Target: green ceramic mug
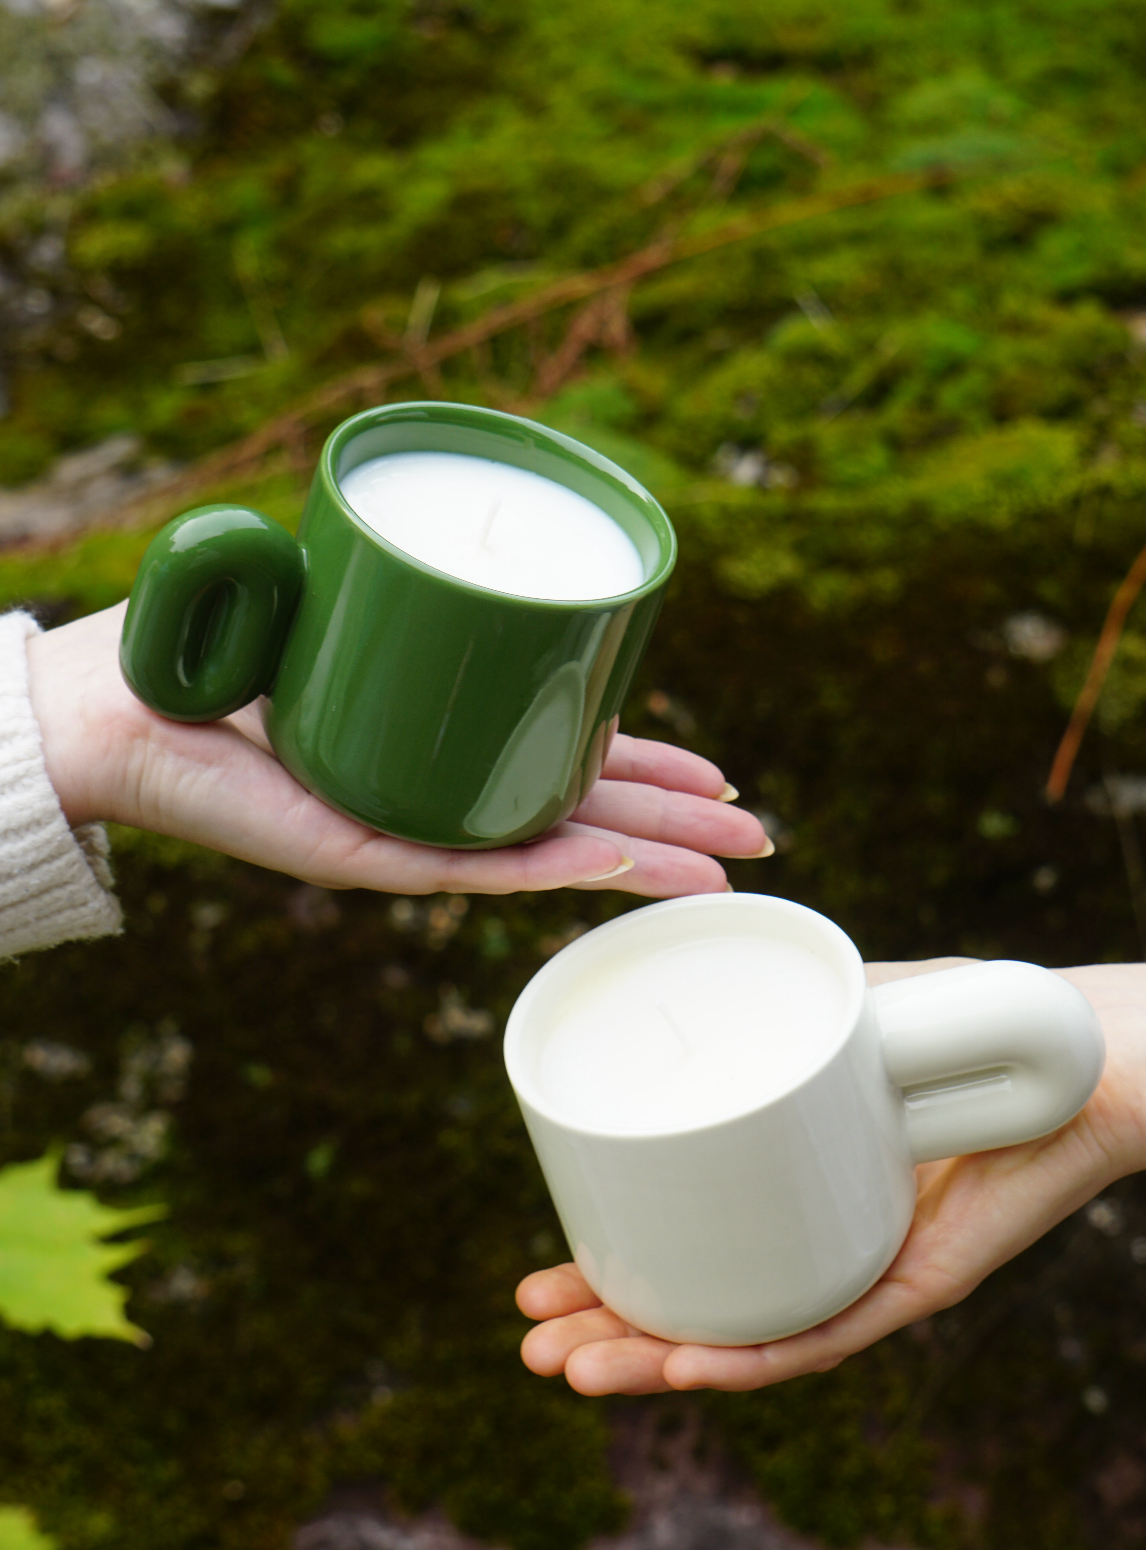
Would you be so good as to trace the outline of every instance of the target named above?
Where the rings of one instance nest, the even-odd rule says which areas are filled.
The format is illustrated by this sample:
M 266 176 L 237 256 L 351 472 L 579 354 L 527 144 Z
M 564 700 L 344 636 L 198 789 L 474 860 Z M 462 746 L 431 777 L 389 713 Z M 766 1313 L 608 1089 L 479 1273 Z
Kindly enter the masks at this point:
M 676 555 L 675 535 L 660 505 L 623 470 L 585 446 L 543 426 L 491 410 L 440 403 L 404 403 L 365 411 L 337 427 L 323 449 L 297 537 L 248 508 L 220 505 L 190 511 L 161 530 L 144 556 L 129 603 L 120 650 L 125 679 L 142 702 L 169 719 L 203 721 L 222 718 L 261 695 L 268 738 L 281 761 L 305 787 L 347 815 L 384 832 L 429 844 L 477 850 L 530 839 L 570 815 L 598 777 L 630 683 L 653 627 Z M 447 575 L 394 546 L 365 523 L 344 499 L 339 482 L 365 460 L 408 451 L 465 453 L 537 473 L 591 500 L 619 525 L 636 547 L 646 579 L 630 592 L 593 601 L 549 601 L 500 593 Z

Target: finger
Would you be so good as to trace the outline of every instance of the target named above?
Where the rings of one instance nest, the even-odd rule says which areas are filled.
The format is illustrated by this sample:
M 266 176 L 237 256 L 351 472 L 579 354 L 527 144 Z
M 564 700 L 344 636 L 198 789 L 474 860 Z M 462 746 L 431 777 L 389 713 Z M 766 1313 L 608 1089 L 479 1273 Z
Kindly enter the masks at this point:
M 596 1296 L 575 1264 L 567 1263 L 552 1268 L 536 1272 L 524 1278 L 517 1288 L 516 1296 L 517 1306 L 529 1318 L 540 1320 L 549 1319 L 600 1306 L 600 1299 Z
M 612 1394 L 638 1395 L 667 1392 L 673 1387 L 666 1379 L 664 1373 L 666 1358 L 676 1348 L 651 1336 L 637 1335 L 630 1337 L 580 1345 L 570 1355 L 565 1364 L 565 1378 L 577 1392 L 589 1396 Z
M 728 886 L 724 869 L 711 857 L 689 849 L 613 833 L 614 840 L 634 862 L 633 868 L 617 878 L 599 882 L 590 881 L 571 885 L 587 891 L 598 891 L 602 888 L 614 888 L 645 897 L 662 898 L 679 897 L 694 894 L 724 892 Z M 585 832 L 583 825 L 568 823 L 555 832 Z M 586 832 L 604 835 L 612 831 L 593 829 Z
M 719 768 L 708 760 L 668 743 L 634 738 L 620 733 L 614 738 L 602 772 L 606 779 L 640 783 L 714 799 L 727 799 L 726 794 L 732 792 Z
M 552 1376 L 563 1371 L 570 1356 L 578 1347 L 586 1344 L 623 1340 L 632 1335 L 631 1329 L 615 1314 L 605 1307 L 599 1306 L 548 1320 L 533 1327 L 522 1340 L 521 1353 L 525 1365 L 540 1376 Z
M 760 1389 L 812 1371 L 826 1371 L 842 1362 L 843 1356 L 823 1357 L 818 1364 L 801 1363 L 793 1364 L 779 1348 L 778 1344 L 754 1347 L 722 1348 L 689 1345 L 677 1347 L 666 1359 L 663 1371 L 664 1380 L 676 1391 L 688 1391 L 705 1388 L 728 1392 L 746 1392 Z
M 573 821 L 711 855 L 749 858 L 771 853 L 773 848 L 759 820 L 744 810 L 710 799 L 650 785 L 612 779 L 599 781 L 573 815 Z
M 772 854 L 773 848 L 758 818 L 719 799 L 728 788 L 715 764 L 671 745 L 620 737 L 615 741 L 649 753 L 616 762 L 631 773 L 603 778 L 572 817 L 589 825 L 720 856 L 751 858 Z M 258 701 L 233 714 L 227 721 L 264 752 L 272 756 Z M 646 784 L 636 784 L 636 769 L 645 768 L 650 776 Z

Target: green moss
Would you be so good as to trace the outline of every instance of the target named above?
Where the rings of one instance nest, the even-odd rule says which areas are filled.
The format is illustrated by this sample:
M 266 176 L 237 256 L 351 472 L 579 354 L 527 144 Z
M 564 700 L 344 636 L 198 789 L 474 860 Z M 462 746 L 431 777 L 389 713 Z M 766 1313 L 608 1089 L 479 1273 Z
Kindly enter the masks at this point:
M 757 1394 L 711 1397 L 709 1404 L 738 1455 L 765 1496 L 776 1505 L 786 1521 L 834 1546 L 853 1546 L 870 1537 L 909 1538 L 913 1545 L 943 1547 L 959 1545 L 959 1514 L 927 1500 L 935 1462 L 932 1449 L 911 1429 L 902 1427 L 903 1411 L 911 1392 L 910 1361 L 889 1361 L 886 1349 L 825 1376 L 812 1376 Z

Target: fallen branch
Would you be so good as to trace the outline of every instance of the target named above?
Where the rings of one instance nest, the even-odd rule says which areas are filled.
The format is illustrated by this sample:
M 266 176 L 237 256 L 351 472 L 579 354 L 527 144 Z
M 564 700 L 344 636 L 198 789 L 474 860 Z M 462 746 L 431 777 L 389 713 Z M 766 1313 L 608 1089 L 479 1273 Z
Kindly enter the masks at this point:
M 587 349 L 595 343 L 617 354 L 624 353 L 631 346 L 632 334 L 627 311 L 628 289 L 605 291 L 591 300 L 575 313 L 560 345 L 540 363 L 536 371 L 532 393 L 536 398 L 545 399 L 557 391 L 576 368 Z
M 1146 546 L 1138 555 L 1111 602 L 1088 672 L 1054 759 L 1046 788 L 1046 798 L 1052 804 L 1057 803 L 1064 795 L 1080 747 L 1119 645 L 1129 611 L 1146 581 Z
M 296 444 L 308 428 L 357 405 L 375 403 L 393 383 L 415 375 L 429 381 L 440 364 L 515 327 L 532 322 L 568 304 L 583 303 L 610 291 L 623 295 L 636 282 L 671 265 L 820 216 L 943 185 L 951 180 L 950 172 L 943 170 L 894 174 L 811 195 L 724 222 L 711 230 L 691 236 L 666 236 L 613 263 L 557 279 L 530 296 L 503 305 L 434 340 L 407 340 L 391 359 L 360 367 L 330 382 L 244 438 L 202 458 L 171 481 L 164 493 L 185 498 L 238 474 L 246 474 L 272 451 Z M 128 525 L 137 514 L 133 502 L 121 511 L 116 525 Z
M 802 134 L 785 118 L 770 115 L 736 131 L 715 146 L 711 145 L 662 172 L 636 191 L 637 204 L 649 208 L 665 199 L 696 173 L 705 168 L 712 169 L 712 178 L 708 198 L 720 201 L 728 196 L 738 180 L 750 151 L 769 135 L 776 138 L 796 153 L 822 169 L 832 163 L 832 154 Z M 789 113 L 809 95 L 805 90 L 789 107 Z

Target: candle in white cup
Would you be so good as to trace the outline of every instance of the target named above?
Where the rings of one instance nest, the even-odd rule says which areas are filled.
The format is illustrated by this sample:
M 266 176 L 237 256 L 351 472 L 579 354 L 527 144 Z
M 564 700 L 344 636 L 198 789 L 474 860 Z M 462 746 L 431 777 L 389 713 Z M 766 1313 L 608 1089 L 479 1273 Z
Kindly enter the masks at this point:
M 736 1346 L 778 1339 L 831 1317 L 871 1286 L 893 1260 L 908 1230 L 916 1200 L 915 1163 L 1029 1140 L 1066 1122 L 1094 1089 L 1102 1070 L 1101 1030 L 1086 999 L 1052 972 L 1017 963 L 982 963 L 867 990 L 860 952 L 833 923 L 792 901 L 761 895 L 723 893 L 667 901 L 628 913 L 580 937 L 543 966 L 518 999 L 505 1032 L 506 1065 L 575 1261 L 597 1296 L 623 1320 L 662 1339 Z
M 768 1102 L 818 1068 L 842 1032 L 847 996 L 843 980 L 823 957 L 791 941 L 731 934 L 673 943 L 663 950 L 620 956 L 594 966 L 567 991 L 548 1026 L 536 1065 L 538 1090 L 566 1124 L 616 1135 L 647 1135 L 710 1124 Z
M 360 464 L 339 480 L 343 497 L 362 520 L 391 544 L 434 568 L 488 589 L 518 596 L 552 600 L 585 600 L 616 596 L 640 587 L 646 575 L 636 547 L 619 524 L 587 498 L 534 472 L 484 458 L 445 452 L 407 452 L 380 456 Z

